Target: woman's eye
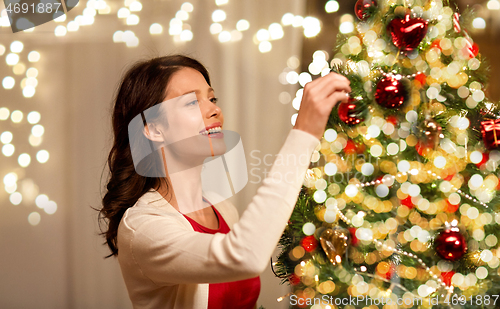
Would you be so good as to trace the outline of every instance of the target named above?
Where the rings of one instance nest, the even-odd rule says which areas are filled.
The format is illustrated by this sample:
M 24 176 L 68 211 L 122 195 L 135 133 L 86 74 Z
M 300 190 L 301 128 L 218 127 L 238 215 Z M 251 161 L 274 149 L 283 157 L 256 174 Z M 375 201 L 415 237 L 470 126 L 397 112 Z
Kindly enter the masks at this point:
M 213 98 L 209 100 L 211 101 L 211 102 L 215 104 L 217 104 L 218 100 L 218 98 Z
M 199 102 L 196 100 L 194 101 L 192 101 L 186 104 L 186 106 L 189 106 L 197 104 Z

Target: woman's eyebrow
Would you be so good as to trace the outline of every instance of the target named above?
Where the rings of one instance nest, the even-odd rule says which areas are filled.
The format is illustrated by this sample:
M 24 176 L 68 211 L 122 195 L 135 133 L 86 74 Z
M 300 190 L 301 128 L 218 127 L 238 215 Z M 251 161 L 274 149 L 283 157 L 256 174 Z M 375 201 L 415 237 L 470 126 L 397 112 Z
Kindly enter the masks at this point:
M 183 95 L 194 92 L 197 94 L 199 94 L 201 91 L 197 89 L 198 90 L 192 90 L 188 91 L 183 94 L 181 95 Z M 208 87 L 208 92 L 214 92 L 214 89 L 210 87 L 209 89 Z

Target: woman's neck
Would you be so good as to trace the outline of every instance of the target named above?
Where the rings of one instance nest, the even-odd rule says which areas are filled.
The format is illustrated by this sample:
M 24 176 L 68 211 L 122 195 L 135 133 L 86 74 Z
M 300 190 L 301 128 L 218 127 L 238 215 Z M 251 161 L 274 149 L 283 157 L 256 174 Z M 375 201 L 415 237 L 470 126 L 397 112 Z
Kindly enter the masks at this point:
M 209 204 L 203 201 L 201 175 L 203 165 L 202 164 L 175 172 L 171 174 L 169 173 L 168 166 L 172 166 L 172 164 L 176 164 L 176 160 L 167 154 L 167 171 L 166 171 L 168 187 L 163 182 L 158 191 L 173 207 L 183 214 L 195 212 L 209 206 Z

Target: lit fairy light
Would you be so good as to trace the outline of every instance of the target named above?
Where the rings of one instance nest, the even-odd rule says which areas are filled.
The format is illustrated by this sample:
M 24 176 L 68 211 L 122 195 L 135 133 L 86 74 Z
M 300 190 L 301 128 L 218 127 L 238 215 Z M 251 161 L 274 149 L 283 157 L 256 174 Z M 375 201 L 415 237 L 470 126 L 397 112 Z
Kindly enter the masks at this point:
M 340 7 L 338 2 L 334 0 L 329 0 L 325 5 L 325 10 L 327 13 L 331 13 L 336 12 L 338 11 Z
M 15 80 L 14 78 L 10 76 L 6 76 L 2 81 L 2 86 L 6 89 L 12 89 L 15 85 Z
M 117 13 L 117 17 L 120 18 L 127 18 L 130 14 L 130 10 L 126 8 L 123 8 L 123 7 L 119 9 Z
M 39 72 L 35 67 L 31 67 L 21 60 L 22 53 L 25 51 L 25 45 L 20 41 L 14 41 L 9 45 L 10 52 L 6 56 L 6 60 L 7 64 L 12 66 L 13 73 L 16 75 L 26 74 L 26 77 L 21 79 L 19 83 L 24 97 L 29 98 L 35 96 L 35 90 L 39 82 L 38 78 Z M 21 108 L 11 111 L 6 107 L 0 107 L 0 121 L 10 120 L 15 124 L 23 124 L 26 122 L 33 126 L 29 138 L 29 145 L 35 147 L 41 144 L 45 128 L 40 124 L 41 114 L 37 111 L 32 111 L 25 114 Z M 32 194 L 38 194 L 38 189 L 34 184 L 29 186 L 26 179 L 18 181 L 18 174 L 11 172 L 5 175 L 3 179 L 5 192 L 9 194 L 9 200 L 12 205 L 19 205 L 22 203 L 30 203 Z M 0 132 L 1 152 L 4 157 L 13 157 L 18 167 L 25 168 L 34 163 L 31 153 L 26 152 L 18 152 L 21 148 L 15 147 L 21 142 L 18 138 L 16 134 L 10 131 Z M 3 88 L 7 90 L 14 89 L 18 81 L 13 76 L 5 76 L 2 81 Z M 36 154 L 36 161 L 41 164 L 46 163 L 49 159 L 49 152 L 46 150 L 39 150 Z M 41 54 L 37 51 L 32 50 L 25 56 L 30 64 L 38 62 L 41 58 Z M 28 217 L 28 222 L 32 225 L 38 225 L 41 217 L 39 212 L 33 212 Z M 44 209 L 45 213 L 50 215 L 57 211 L 57 204 L 53 201 L 49 201 Z M 89 9 L 83 13 L 87 16 L 95 15 L 94 11 Z M 72 28 L 72 25 L 80 25 L 75 22 L 70 22 L 68 29 L 72 31 L 79 30 Z M 56 30 L 56 34 L 63 35 L 62 25 Z M 3 55 L 6 51 L 6 48 L 2 44 L 0 51 Z M 89 20 L 82 16 L 80 20 L 89 23 Z
M 161 34 L 163 31 L 163 26 L 157 23 L 153 23 L 150 27 L 149 32 L 150 30 L 150 34 L 154 35 L 157 34 Z
M 49 157 L 49 152 L 45 150 L 41 150 L 37 152 L 36 158 L 38 162 L 42 163 L 46 163 L 48 161 Z
M 250 28 L 250 24 L 247 20 L 243 19 L 242 19 L 238 21 L 236 25 L 236 29 L 239 31 L 245 31 L 249 29 Z
M 212 21 L 215 22 L 221 22 L 225 20 L 226 18 L 226 14 L 223 10 L 217 9 L 219 10 L 215 10 L 212 14 Z
M 66 27 L 62 25 L 58 25 L 55 29 L 54 32 L 56 36 L 65 36 L 67 32 L 67 28 Z
M 271 42 L 267 41 L 263 41 L 259 43 L 259 51 L 262 53 L 266 53 L 272 50 L 272 46 Z

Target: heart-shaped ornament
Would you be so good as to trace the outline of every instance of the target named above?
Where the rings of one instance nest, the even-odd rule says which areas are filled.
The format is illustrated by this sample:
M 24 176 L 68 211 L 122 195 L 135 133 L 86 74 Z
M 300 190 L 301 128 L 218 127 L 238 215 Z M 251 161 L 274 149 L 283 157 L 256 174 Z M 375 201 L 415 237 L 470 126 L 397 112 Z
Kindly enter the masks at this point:
M 407 15 L 403 18 L 396 18 L 392 20 L 389 24 L 387 28 L 388 33 L 390 33 L 393 42 L 395 46 L 403 50 L 409 51 L 414 49 L 419 46 L 420 43 L 423 39 L 427 33 L 428 26 L 428 22 L 420 18 L 410 18 L 410 15 Z
M 337 226 L 336 227 L 323 231 L 320 237 L 320 243 L 330 262 L 334 265 L 338 264 L 342 262 L 342 257 L 345 253 L 348 247 L 350 234 L 348 230 Z

